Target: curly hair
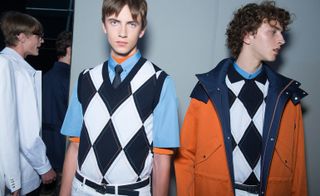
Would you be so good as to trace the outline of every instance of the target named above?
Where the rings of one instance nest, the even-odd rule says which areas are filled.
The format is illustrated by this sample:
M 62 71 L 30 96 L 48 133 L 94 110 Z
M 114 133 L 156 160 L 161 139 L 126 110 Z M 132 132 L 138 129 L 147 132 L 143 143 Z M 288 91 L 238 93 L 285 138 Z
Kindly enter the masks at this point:
M 226 31 L 227 39 L 227 45 L 230 50 L 233 57 L 237 58 L 241 51 L 243 44 L 243 39 L 247 33 L 251 33 L 256 34 L 258 29 L 265 21 L 270 23 L 272 21 L 276 21 L 280 24 L 284 31 L 286 31 L 288 26 L 291 22 L 291 17 L 289 12 L 284 9 L 275 6 L 275 1 L 264 1 L 259 5 L 255 3 L 250 3 L 238 9 L 234 14 L 233 18 L 229 24 Z
M 72 33 L 67 31 L 63 31 L 57 36 L 56 45 L 56 53 L 58 57 L 62 57 L 66 55 L 67 51 L 67 48 L 72 46 Z

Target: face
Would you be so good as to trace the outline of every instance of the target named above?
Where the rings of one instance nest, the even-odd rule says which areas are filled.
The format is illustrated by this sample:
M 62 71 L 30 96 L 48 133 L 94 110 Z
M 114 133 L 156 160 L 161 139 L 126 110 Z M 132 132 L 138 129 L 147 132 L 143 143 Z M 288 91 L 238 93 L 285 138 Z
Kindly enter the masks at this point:
M 243 41 L 245 42 L 249 42 L 250 50 L 253 58 L 258 61 L 267 61 L 271 62 L 275 60 L 280 51 L 281 47 L 285 42 L 282 33 L 283 30 L 278 21 L 269 21 L 271 22 L 264 21 L 260 27 L 258 29 L 256 34 L 251 34 L 249 35 L 247 40 Z
M 103 24 L 103 29 L 107 36 L 108 41 L 111 47 L 111 54 L 116 57 L 123 57 L 136 52 L 137 50 L 137 45 L 138 39 L 144 35 L 144 30 L 141 26 L 141 16 L 138 16 L 136 21 L 133 19 L 129 8 L 126 4 L 122 9 L 118 15 L 112 15 L 106 18 Z
M 39 54 L 39 49 L 41 45 L 44 41 L 42 35 L 31 34 L 29 35 L 25 35 L 24 42 L 23 41 L 24 54 L 23 56 L 25 57 L 29 55 L 36 56 Z

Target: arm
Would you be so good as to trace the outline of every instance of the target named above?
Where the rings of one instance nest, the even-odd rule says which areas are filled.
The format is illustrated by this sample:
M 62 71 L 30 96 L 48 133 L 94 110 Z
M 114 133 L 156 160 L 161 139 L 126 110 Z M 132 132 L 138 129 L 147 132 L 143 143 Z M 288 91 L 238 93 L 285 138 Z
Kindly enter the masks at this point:
M 60 196 L 67 196 L 71 195 L 72 182 L 75 175 L 77 163 L 77 159 L 79 146 L 79 143 L 73 142 L 71 142 L 68 147 L 65 158 L 63 169 L 62 179 L 60 192 Z
M 17 192 L 21 187 L 21 181 L 19 144 L 19 136 L 17 122 L 16 100 L 15 91 L 15 87 L 13 71 L 10 69 L 11 65 L 9 61 L 4 58 L 0 56 L 0 72 L 1 76 L 0 89 L 0 126 L 0 166 L 3 170 L 5 179 L 5 183 L 8 189 L 12 192 Z
M 297 107 L 296 129 L 295 131 L 297 132 L 295 151 L 296 152 L 295 157 L 295 161 L 292 188 L 292 195 L 295 196 L 306 196 L 308 195 L 307 188 L 307 178 L 306 173 L 305 158 L 305 154 L 304 133 L 303 122 L 302 115 L 301 106 L 300 103 Z
M 34 81 L 28 73 L 24 70 L 15 68 L 16 95 L 17 101 L 17 112 L 18 126 L 20 141 L 20 153 L 27 161 L 38 174 L 41 175 L 45 174 L 52 169 L 51 165 L 46 155 L 46 147 L 40 135 L 41 129 L 41 102 L 38 95 L 40 90 L 37 84 L 35 84 L 41 81 L 38 79 Z M 51 181 L 55 176 L 55 174 L 49 176 Z M 19 61 L 15 67 L 19 67 L 19 63 L 23 63 Z M 35 74 L 38 76 L 34 78 L 39 78 L 39 74 Z
M 152 181 L 153 195 L 157 196 L 168 195 L 168 192 L 170 183 L 170 173 L 171 159 L 174 149 L 179 147 L 179 135 L 178 112 L 177 110 L 178 106 L 177 99 L 173 82 L 171 78 L 167 77 L 164 82 L 161 92 L 159 101 L 154 111 L 154 117 L 153 142 L 154 146 L 153 150 L 154 154 Z
M 66 114 L 61 130 L 61 134 L 71 137 L 69 139 L 70 142 L 66 154 L 64 162 L 61 187 L 60 192 L 60 196 L 67 196 L 71 195 L 72 185 L 73 178 L 74 178 L 77 166 L 77 159 L 79 147 L 79 139 L 77 142 L 73 137 L 80 137 L 81 128 L 83 120 L 81 104 L 80 103 L 77 96 L 77 83 L 76 83 L 72 94 L 69 106 L 67 110 Z
M 159 154 L 154 153 L 154 158 L 153 163 L 152 182 L 152 188 L 153 196 L 166 196 L 168 195 L 170 176 L 170 169 L 171 159 L 171 155 Z

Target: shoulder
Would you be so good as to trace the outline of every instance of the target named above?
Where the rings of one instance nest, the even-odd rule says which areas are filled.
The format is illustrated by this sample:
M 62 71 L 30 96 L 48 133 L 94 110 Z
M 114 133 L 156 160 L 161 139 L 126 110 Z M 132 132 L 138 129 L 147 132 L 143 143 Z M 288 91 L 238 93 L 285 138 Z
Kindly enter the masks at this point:
M 162 69 L 154 63 L 146 59 L 145 58 L 145 62 L 143 66 L 147 67 L 152 71 L 155 73 L 157 79 L 163 79 L 167 78 L 168 74 Z
M 290 98 L 294 105 L 297 105 L 302 99 L 308 95 L 308 93 L 301 88 L 300 87 L 301 83 L 297 81 L 293 80 L 292 79 L 291 83 L 287 89 L 287 94 L 290 95 Z
M 209 97 L 200 82 L 198 82 L 195 86 L 190 96 L 192 98 L 202 102 L 207 103 L 209 99 Z
M 101 74 L 101 73 L 104 63 L 101 63 L 99 64 L 85 69 L 80 72 L 80 76 L 79 77 L 86 75 L 95 75 L 99 73 Z
M 10 68 L 10 61 L 6 58 L 0 55 L 0 69 L 3 70 L 9 70 Z
M 5 57 L 2 55 L 0 55 L 0 60 L 1 64 L 5 63 L 3 64 L 8 64 L 9 62 L 9 60 Z
M 287 77 L 276 72 L 267 65 L 264 65 L 264 68 L 266 71 L 270 84 L 269 86 L 274 88 L 277 87 L 283 89 L 285 89 L 285 94 L 290 97 L 291 101 L 296 105 L 296 104 L 300 103 L 301 99 L 308 95 L 308 93 L 303 90 L 300 86 L 301 86 L 301 83 L 293 79 Z

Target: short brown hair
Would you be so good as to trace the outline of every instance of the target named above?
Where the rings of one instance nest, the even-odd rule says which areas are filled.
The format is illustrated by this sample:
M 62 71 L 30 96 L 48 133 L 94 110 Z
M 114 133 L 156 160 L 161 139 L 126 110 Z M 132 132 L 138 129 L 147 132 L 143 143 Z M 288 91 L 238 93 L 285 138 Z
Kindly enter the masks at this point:
M 243 45 L 243 41 L 244 37 L 247 33 L 252 33 L 256 34 L 257 30 L 262 24 L 264 21 L 268 22 L 275 21 L 279 22 L 284 31 L 287 31 L 287 26 L 291 23 L 290 14 L 289 12 L 281 8 L 275 6 L 275 1 L 264 1 L 259 5 L 254 3 L 250 3 L 239 9 L 234 13 L 234 17 L 229 24 L 226 32 L 227 38 L 227 43 L 228 47 L 231 51 L 232 55 L 237 58 L 241 51 Z
M 1 18 L 1 28 L 4 38 L 5 44 L 8 46 L 16 46 L 18 40 L 17 36 L 21 33 L 25 33 L 27 35 L 35 34 L 40 36 L 43 35 L 43 28 L 40 22 L 35 18 L 27 14 L 22 13 L 14 11 L 10 11 L 5 13 L 4 14 Z
M 57 36 L 56 45 L 56 53 L 58 57 L 60 57 L 65 56 L 67 52 L 67 48 L 72 46 L 72 33 L 68 31 L 64 31 L 58 34 L 60 35 Z
M 102 10 L 102 22 L 105 22 L 105 18 L 114 14 L 117 16 L 125 5 L 128 5 L 132 15 L 133 20 L 137 20 L 137 19 L 140 14 L 142 23 L 141 25 L 143 30 L 146 26 L 147 22 L 147 2 L 144 0 L 105 0 L 103 1 Z

